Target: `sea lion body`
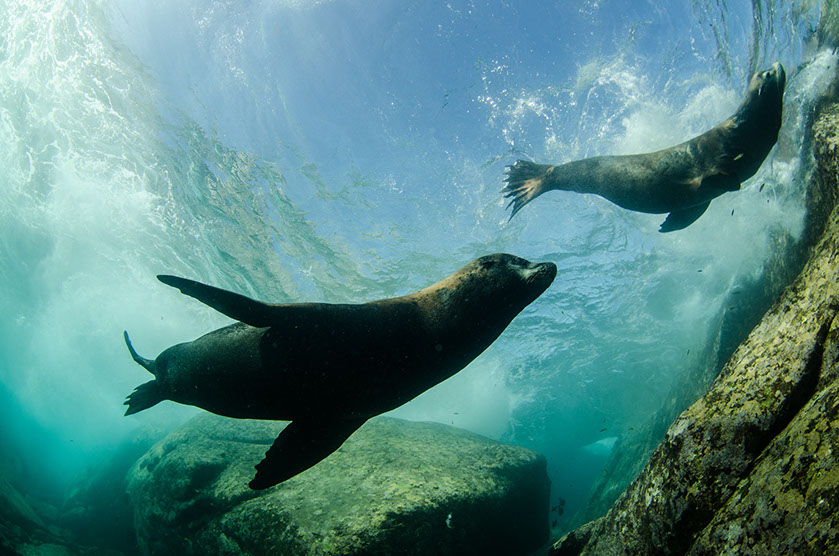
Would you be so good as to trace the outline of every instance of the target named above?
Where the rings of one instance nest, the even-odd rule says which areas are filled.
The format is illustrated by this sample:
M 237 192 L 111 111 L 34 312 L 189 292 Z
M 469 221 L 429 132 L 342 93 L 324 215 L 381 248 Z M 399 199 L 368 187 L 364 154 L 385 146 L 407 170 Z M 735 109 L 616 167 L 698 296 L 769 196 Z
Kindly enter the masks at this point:
M 409 295 L 362 304 L 303 303 L 270 305 L 193 281 L 170 276 L 159 276 L 160 280 L 240 321 L 209 333 L 193 341 L 168 348 L 153 361 L 139 357 L 124 335 L 133 359 L 155 375 L 155 379 L 138 387 L 128 398 L 126 415 L 136 413 L 166 399 L 195 406 L 229 417 L 292 421 L 259 465 L 251 488 L 265 488 L 284 480 L 322 460 L 369 418 L 397 407 L 461 370 L 501 334 L 512 319 L 548 287 L 557 273 L 553 263 L 534 264 L 511 255 L 499 254 L 479 258 L 443 281 Z
M 712 199 L 726 192 L 739 190 L 742 182 L 754 175 L 776 142 L 781 124 L 783 94 L 786 80 L 785 71 L 778 62 L 769 69 L 752 76 L 745 98 L 736 112 L 727 120 L 705 133 L 681 144 L 652 153 L 617 156 L 599 156 L 558 165 L 540 164 L 520 160 L 508 168 L 504 196 L 512 198 L 513 216 L 525 205 L 546 191 L 561 190 L 597 194 L 626 209 L 648 213 L 671 213 L 659 229 L 663 232 L 674 231 L 688 226 L 703 214 Z

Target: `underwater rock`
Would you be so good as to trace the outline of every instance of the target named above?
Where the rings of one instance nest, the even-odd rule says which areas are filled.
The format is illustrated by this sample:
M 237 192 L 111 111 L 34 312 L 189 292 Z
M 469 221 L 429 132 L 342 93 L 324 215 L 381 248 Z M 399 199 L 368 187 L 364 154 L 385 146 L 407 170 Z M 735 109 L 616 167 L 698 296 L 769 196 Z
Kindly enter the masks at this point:
M 730 359 L 707 393 L 677 418 L 646 466 L 605 515 L 565 536 L 555 544 L 551 554 L 710 554 L 731 553 L 822 554 L 839 548 L 839 401 L 839 209 L 835 205 L 839 171 L 839 105 L 826 108 L 814 126 L 814 151 L 825 196 L 834 202 L 822 236 L 805 267 Z
M 98 547 L 103 550 L 107 548 L 123 554 L 133 554 L 137 552 L 132 510 L 126 490 L 127 474 L 134 464 L 154 444 L 147 435 L 138 435 L 130 440 L 103 452 L 95 463 L 91 464 L 84 475 L 68 489 L 55 521 L 66 533 L 66 537 L 80 545 Z
M 14 553 L 21 546 L 26 544 L 34 539 L 47 539 L 51 536 L 47 531 L 47 527 L 20 493 L 5 478 L 0 472 L 0 553 Z
M 84 556 L 88 555 L 107 556 L 124 556 L 124 553 L 103 548 L 76 545 L 65 537 L 64 532 L 39 515 L 24 495 L 9 482 L 0 470 L 0 555 L 12 554 L 23 556 Z
M 168 436 L 142 457 L 130 472 L 128 489 L 135 511 L 135 520 L 140 548 L 146 554 L 471 554 L 483 553 L 528 554 L 548 542 L 549 481 L 544 457 L 527 449 L 505 445 L 469 432 L 436 423 L 417 423 L 381 417 L 370 420 L 335 452 L 314 467 L 273 488 L 258 492 L 247 488 L 254 469 L 285 424 L 276 422 L 230 419 L 202 413 Z

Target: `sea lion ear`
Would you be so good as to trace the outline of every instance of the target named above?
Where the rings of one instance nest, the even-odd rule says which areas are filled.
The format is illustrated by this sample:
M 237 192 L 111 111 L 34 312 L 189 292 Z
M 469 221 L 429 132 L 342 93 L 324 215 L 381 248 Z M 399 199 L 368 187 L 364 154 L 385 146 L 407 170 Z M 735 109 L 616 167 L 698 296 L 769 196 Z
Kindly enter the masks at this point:
M 239 294 L 204 284 L 199 282 L 179 277 L 167 275 L 158 275 L 157 278 L 163 283 L 178 289 L 184 294 L 193 297 L 198 300 L 231 318 L 255 327 L 268 327 L 276 322 L 277 314 L 277 307 L 247 297 Z
M 695 221 L 705 212 L 711 202 L 708 202 L 683 209 L 672 211 L 661 225 L 659 231 L 663 233 L 684 229 Z

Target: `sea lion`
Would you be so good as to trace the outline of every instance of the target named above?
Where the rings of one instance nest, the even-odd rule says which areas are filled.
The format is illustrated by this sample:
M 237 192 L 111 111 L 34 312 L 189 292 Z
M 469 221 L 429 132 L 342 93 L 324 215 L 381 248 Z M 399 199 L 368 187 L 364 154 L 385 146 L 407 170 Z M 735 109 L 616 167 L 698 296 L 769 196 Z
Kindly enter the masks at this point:
M 248 486 L 261 490 L 284 481 L 319 462 L 335 450 L 370 417 L 394 409 L 461 370 L 495 340 L 519 312 L 545 291 L 557 274 L 554 263 L 533 263 L 513 255 L 497 254 L 480 257 L 438 283 L 409 295 L 361 304 L 335 304 L 317 303 L 269 304 L 184 278 L 162 275 L 157 279 L 241 322 L 213 331 L 191 342 L 168 347 L 153 362 L 138 355 L 125 332 L 124 338 L 133 359 L 156 377 L 128 395 L 126 416 L 137 413 L 166 399 L 198 407 L 227 417 L 291 421 L 256 467 L 257 474 Z
M 684 143 L 652 153 L 618 156 L 599 156 L 557 165 L 541 164 L 520 160 L 507 168 L 505 197 L 513 197 L 508 206 L 513 206 L 511 218 L 529 202 L 548 190 L 562 190 L 597 194 L 626 209 L 648 213 L 670 213 L 661 226 L 659 232 L 667 232 L 686 228 L 704 213 L 712 199 L 726 192 L 739 190 L 742 182 L 754 175 L 777 140 L 781 122 L 783 96 L 786 78 L 784 69 L 780 63 L 776 63 L 768 70 L 756 73 L 751 79 L 745 98 L 733 116 L 707 132 Z

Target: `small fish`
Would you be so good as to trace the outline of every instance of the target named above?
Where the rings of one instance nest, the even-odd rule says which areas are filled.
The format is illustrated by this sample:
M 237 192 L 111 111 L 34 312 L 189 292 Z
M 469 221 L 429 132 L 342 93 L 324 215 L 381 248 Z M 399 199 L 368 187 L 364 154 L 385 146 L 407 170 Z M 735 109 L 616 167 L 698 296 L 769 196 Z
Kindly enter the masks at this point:
M 446 519 L 446 524 L 447 528 L 452 529 L 454 528 L 452 521 L 453 518 L 452 513 L 449 513 Z
M 760 192 L 762 192 L 766 184 L 764 183 L 760 186 L 759 191 Z
M 733 210 L 732 208 L 731 215 L 733 216 L 735 212 L 734 208 Z
M 604 428 L 600 430 L 601 433 L 606 431 L 607 429 L 608 428 Z

